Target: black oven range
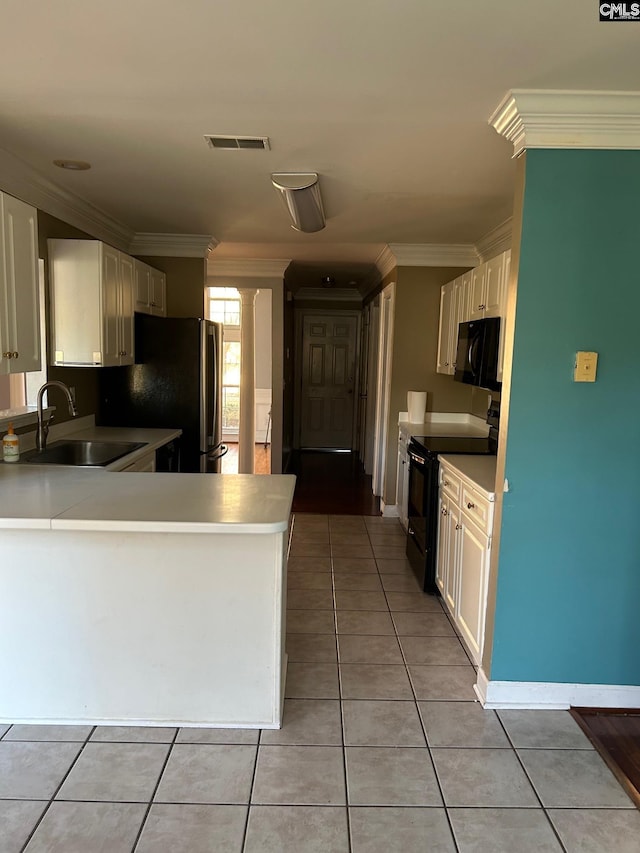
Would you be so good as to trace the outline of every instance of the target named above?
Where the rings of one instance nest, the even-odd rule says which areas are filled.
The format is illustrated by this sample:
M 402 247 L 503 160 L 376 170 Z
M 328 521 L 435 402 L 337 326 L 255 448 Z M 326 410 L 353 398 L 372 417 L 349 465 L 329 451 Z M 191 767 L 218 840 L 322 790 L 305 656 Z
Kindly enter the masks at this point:
M 412 436 L 408 447 L 409 465 L 408 524 L 406 555 L 422 588 L 429 594 L 440 595 L 435 580 L 438 520 L 439 454 L 496 454 L 497 431 L 492 425 L 488 437 L 454 436 Z

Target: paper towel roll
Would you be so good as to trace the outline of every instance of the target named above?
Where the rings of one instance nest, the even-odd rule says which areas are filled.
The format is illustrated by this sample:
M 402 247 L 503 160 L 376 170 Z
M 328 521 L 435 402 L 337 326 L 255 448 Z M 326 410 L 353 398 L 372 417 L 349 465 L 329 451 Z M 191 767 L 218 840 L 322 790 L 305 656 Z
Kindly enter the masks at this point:
M 427 391 L 408 391 L 407 396 L 408 419 L 410 423 L 424 423 L 424 419 L 426 409 Z

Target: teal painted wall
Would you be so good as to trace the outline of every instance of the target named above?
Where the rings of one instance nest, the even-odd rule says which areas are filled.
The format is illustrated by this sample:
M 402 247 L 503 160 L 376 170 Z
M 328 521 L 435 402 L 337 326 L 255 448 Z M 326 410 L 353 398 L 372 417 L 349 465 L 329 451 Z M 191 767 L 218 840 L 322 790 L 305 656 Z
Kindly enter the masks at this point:
M 506 471 L 511 490 L 504 497 L 491 680 L 624 684 L 640 684 L 640 151 L 564 151 L 536 150 L 527 154 Z M 599 352 L 597 383 L 572 382 L 574 355 L 579 349 Z

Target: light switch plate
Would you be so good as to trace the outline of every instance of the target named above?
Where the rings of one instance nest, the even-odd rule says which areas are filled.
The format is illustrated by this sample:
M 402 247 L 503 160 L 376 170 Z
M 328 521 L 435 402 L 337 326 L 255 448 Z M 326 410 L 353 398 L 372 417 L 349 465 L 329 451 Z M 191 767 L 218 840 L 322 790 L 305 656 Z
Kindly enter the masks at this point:
M 582 351 L 576 353 L 574 369 L 574 382 L 595 382 L 597 369 L 598 356 L 598 352 Z

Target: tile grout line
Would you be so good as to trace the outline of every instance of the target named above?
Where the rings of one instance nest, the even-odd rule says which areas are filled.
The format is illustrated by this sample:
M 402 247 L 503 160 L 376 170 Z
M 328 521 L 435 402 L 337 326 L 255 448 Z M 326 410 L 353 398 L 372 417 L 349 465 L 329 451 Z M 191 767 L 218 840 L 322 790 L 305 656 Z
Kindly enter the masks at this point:
M 534 783 L 529 774 L 507 729 L 499 714 L 494 709 L 494 712 L 516 758 L 516 759 L 532 789 L 548 822 L 554 835 L 560 844 L 561 850 L 567 853 L 566 848 L 543 802 Z
M 392 620 L 396 634 L 396 639 L 400 649 L 406 672 L 414 699 L 414 704 L 415 708 L 423 735 L 436 782 L 442 802 L 442 806 L 447 822 L 455 850 L 459 853 L 459 846 L 455 835 L 442 785 L 435 761 L 432 752 L 426 729 L 419 706 L 416 691 L 409 669 L 404 650 L 402 646 L 395 621 L 392 615 Z
M 131 850 L 134 853 L 139 843 L 145 827 L 156 794 L 175 744 L 181 728 L 177 726 L 173 737 L 169 745 L 168 751 L 160 771 L 155 785 L 148 802 L 139 828 Z
M 54 802 L 57 794 L 60 790 L 73 769 L 77 763 L 91 737 L 97 728 L 97 726 L 93 726 L 87 735 L 78 752 L 62 779 L 54 791 L 50 799 L 28 837 L 21 848 L 20 853 L 24 853 Z
M 342 673 L 340 661 L 340 654 L 338 630 L 337 617 L 337 607 L 333 551 L 331 539 L 331 527 L 330 529 L 331 576 L 332 578 L 332 590 L 334 605 L 334 621 L 337 661 L 337 668 L 339 703 L 343 774 L 345 797 L 345 814 L 347 830 L 347 844 L 349 853 L 352 851 L 352 839 L 350 809 L 347 769 L 343 706 L 342 681 Z

